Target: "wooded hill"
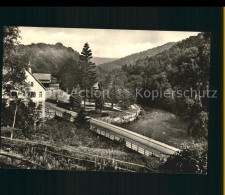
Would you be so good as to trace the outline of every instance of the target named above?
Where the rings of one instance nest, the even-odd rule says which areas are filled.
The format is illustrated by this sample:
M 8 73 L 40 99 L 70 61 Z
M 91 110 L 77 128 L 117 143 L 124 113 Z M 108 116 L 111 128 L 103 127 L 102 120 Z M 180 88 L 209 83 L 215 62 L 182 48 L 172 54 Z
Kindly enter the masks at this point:
M 35 72 L 50 73 L 54 75 L 58 73 L 58 72 L 64 65 L 68 63 L 68 60 L 77 61 L 79 58 L 79 53 L 71 48 L 72 47 L 66 47 L 64 46 L 60 43 L 56 43 L 55 45 L 51 44 L 39 43 L 35 44 L 33 43 L 30 45 L 19 45 L 18 48 L 19 53 L 29 56 L 29 60 L 30 60 L 33 72 Z
M 142 59 L 147 57 L 151 57 L 164 51 L 167 50 L 172 47 L 175 43 L 174 42 L 170 42 L 165 44 L 161 46 L 160 46 L 137 53 L 132 54 L 128 56 L 124 57 L 114 61 L 106 63 L 99 65 L 100 69 L 101 69 L 106 72 L 113 70 L 111 69 L 119 68 L 126 64 L 128 65 L 132 64 L 131 65 L 135 64 L 137 60 Z

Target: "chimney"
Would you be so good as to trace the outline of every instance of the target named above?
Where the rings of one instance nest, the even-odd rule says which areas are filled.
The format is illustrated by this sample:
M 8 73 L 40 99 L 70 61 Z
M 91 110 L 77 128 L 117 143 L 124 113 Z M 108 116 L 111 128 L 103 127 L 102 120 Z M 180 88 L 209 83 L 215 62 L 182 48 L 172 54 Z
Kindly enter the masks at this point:
M 28 66 L 28 70 L 31 74 L 32 72 L 32 71 L 30 62 L 29 60 Z

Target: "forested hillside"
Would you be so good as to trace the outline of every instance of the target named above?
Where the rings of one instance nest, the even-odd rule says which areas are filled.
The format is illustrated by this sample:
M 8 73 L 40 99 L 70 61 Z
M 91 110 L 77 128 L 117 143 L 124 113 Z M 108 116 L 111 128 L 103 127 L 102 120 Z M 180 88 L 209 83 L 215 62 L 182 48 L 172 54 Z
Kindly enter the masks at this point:
M 128 65 L 132 64 L 131 65 L 135 64 L 135 63 L 138 59 L 142 59 L 147 57 L 151 57 L 168 49 L 174 45 L 176 43 L 171 42 L 164 44 L 164 45 L 153 48 L 139 53 L 132 54 L 128 56 L 124 57 L 114 61 L 99 65 L 100 69 L 101 69 L 106 72 L 116 68 L 120 68 L 121 66 L 126 64 Z
M 79 58 L 79 54 L 76 50 L 75 52 L 71 47 L 66 47 L 61 44 L 62 43 L 57 43 L 54 45 L 42 43 L 36 43 L 38 44 L 24 45 L 19 45 L 18 47 L 18 51 L 22 54 L 29 56 L 29 60 L 30 60 L 33 72 L 40 72 L 51 73 L 54 75 L 58 73 L 58 71 L 70 61 L 77 61 Z
M 79 53 L 70 47 L 65 47 L 62 43 L 50 44 L 40 43 L 34 44 L 29 45 L 17 45 L 17 51 L 21 54 L 23 61 L 29 60 L 32 68 L 32 72 L 46 73 L 50 73 L 57 78 L 61 88 L 65 90 L 66 88 L 71 89 L 78 84 L 78 69 Z M 117 58 L 106 58 L 94 57 L 90 60 L 97 65 L 106 62 L 112 61 Z M 102 75 L 99 71 L 99 69 L 96 69 L 97 77 L 102 79 Z
M 130 93 L 137 98 L 138 103 L 144 104 L 152 107 L 156 107 L 174 112 L 183 120 L 187 122 L 189 126 L 188 128 L 190 135 L 198 137 L 207 137 L 208 123 L 208 98 L 202 94 L 206 92 L 209 87 L 210 54 L 210 33 L 201 33 L 197 36 L 193 36 L 177 43 L 170 48 L 152 57 L 148 57 L 138 60 L 132 65 L 128 65 L 124 64 L 121 69 L 116 69 L 108 73 L 108 74 L 105 78 L 105 84 L 106 88 L 121 89 L 122 92 L 126 91 L 130 92 L 126 99 L 126 94 L 123 93 L 121 98 L 125 99 L 127 103 L 132 100 Z M 186 97 L 182 94 L 178 97 L 177 95 L 178 89 L 182 93 L 187 89 Z M 190 94 L 190 89 L 195 90 L 200 94 L 194 95 Z M 154 89 L 158 95 L 158 96 L 153 99 L 153 94 L 149 95 Z M 167 98 L 163 95 L 159 96 L 160 90 L 163 94 L 167 90 Z M 119 92 L 115 97 L 120 97 Z M 175 92 L 175 96 L 171 94 Z

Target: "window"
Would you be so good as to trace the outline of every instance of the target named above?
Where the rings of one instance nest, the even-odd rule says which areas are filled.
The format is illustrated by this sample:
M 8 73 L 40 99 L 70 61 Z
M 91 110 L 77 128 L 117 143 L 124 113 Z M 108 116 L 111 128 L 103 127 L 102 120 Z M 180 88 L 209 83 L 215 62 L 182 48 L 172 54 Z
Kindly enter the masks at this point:
M 28 92 L 28 97 L 32 97 L 30 98 L 35 97 L 36 97 L 36 93 L 34 92 Z
M 34 85 L 33 81 L 32 83 L 31 81 L 31 87 L 35 86 Z
M 39 92 L 39 98 L 42 98 L 42 92 Z
M 11 91 L 11 97 L 19 98 L 18 97 L 18 95 L 16 91 Z

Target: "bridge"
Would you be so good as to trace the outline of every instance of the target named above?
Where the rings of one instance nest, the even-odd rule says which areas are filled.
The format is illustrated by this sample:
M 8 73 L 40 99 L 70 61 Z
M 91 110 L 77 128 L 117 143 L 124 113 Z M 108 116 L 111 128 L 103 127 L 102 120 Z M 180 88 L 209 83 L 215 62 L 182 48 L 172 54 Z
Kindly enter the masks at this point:
M 158 141 L 150 138 L 131 131 L 103 121 L 93 118 L 89 117 L 90 119 L 90 129 L 101 135 L 113 140 L 122 141 L 127 145 L 125 146 L 140 153 L 146 156 L 155 156 L 165 160 L 171 155 L 175 154 L 177 152 L 181 150 L 179 149 L 174 147 Z M 53 113 L 51 117 L 57 116 L 62 117 L 63 117 L 65 112 L 66 114 L 70 116 L 69 119 L 72 122 L 78 113 L 71 111 L 58 107 L 54 104 L 47 102 L 46 103 L 46 107 L 49 107 L 50 112 Z

